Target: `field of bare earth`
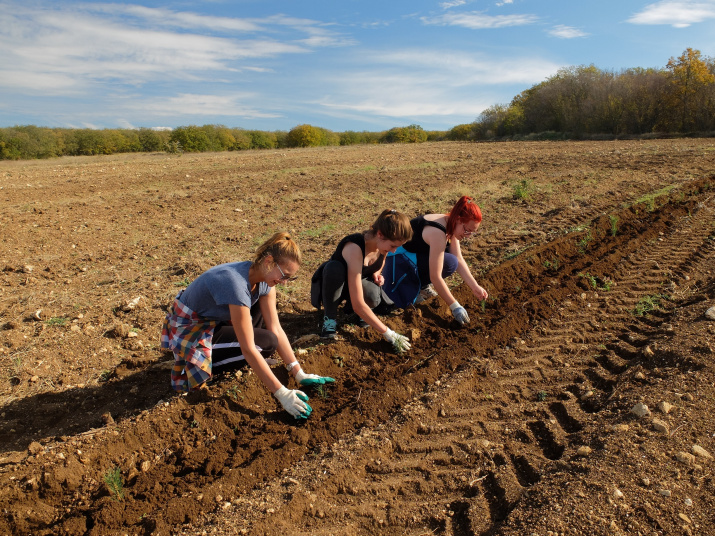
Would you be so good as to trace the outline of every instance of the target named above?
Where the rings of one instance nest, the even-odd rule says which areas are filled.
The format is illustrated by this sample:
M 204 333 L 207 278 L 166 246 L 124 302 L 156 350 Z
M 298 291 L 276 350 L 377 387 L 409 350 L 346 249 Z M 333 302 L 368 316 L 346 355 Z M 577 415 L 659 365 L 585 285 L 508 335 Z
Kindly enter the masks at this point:
M 613 142 L 432 143 L 174 155 L 148 154 L 0 163 L 0 535 L 152 535 L 618 535 L 715 535 L 715 139 L 681 139 Z M 215 263 L 249 259 L 260 243 L 277 230 L 291 231 L 304 251 L 300 280 L 278 289 L 281 321 L 307 370 L 336 378 L 330 389 L 308 392 L 314 411 L 308 421 L 297 425 L 249 371 L 215 378 L 206 392 L 178 395 L 169 386 L 170 356 L 159 350 L 159 332 L 166 309 L 178 290 Z M 383 317 L 388 326 L 411 337 L 412 351 L 398 356 L 376 332 L 342 323 L 338 341 L 326 345 L 310 335 L 318 332 L 319 314 L 308 301 L 309 277 L 345 234 L 367 228 L 381 210 L 392 207 L 409 214 L 446 211 L 462 193 L 475 196 L 485 216 L 479 232 L 463 246 L 465 258 L 491 298 L 480 304 L 456 279 L 449 283 L 473 320 L 467 328 L 458 328 L 439 297 Z M 286 371 L 276 368 L 277 377 L 288 383 Z

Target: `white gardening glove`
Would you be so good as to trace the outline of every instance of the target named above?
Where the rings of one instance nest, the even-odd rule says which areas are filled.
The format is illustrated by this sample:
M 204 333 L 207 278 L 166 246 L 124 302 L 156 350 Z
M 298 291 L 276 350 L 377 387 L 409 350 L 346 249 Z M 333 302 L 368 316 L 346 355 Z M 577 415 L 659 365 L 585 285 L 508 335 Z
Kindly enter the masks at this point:
M 281 386 L 274 394 L 285 410 L 297 419 L 307 419 L 312 411 L 311 406 L 306 403 L 309 399 L 307 395 L 301 391 L 297 390 L 290 390 L 284 386 Z
M 461 306 L 456 300 L 454 303 L 449 306 L 450 309 L 455 319 L 462 325 L 468 324 L 471 321 L 465 308 Z
M 392 330 L 389 327 L 386 332 L 382 335 L 386 340 L 391 343 L 394 349 L 399 353 L 401 353 L 410 350 L 411 345 L 407 337 L 397 333 Z

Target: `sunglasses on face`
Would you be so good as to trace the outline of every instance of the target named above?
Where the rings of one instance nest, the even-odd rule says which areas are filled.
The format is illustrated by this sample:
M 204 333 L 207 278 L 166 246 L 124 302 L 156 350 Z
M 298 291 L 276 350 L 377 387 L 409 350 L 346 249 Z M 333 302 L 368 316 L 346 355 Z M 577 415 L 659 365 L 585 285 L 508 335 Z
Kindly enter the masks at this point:
M 297 279 L 299 277 L 295 276 L 288 276 L 284 273 L 279 264 L 275 263 L 281 275 L 282 276 L 278 279 L 281 281 L 293 281 Z

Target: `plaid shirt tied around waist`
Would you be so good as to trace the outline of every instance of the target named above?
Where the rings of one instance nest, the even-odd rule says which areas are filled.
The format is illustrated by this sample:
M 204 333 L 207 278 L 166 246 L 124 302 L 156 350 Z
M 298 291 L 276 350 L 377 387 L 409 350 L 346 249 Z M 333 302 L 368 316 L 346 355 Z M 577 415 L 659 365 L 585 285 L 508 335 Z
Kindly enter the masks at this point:
M 161 340 L 161 348 L 172 350 L 175 360 L 171 373 L 171 385 L 176 391 L 185 392 L 195 389 L 210 379 L 212 375 L 212 337 L 218 322 L 203 319 L 179 300 L 180 292 L 166 316 L 162 329 Z

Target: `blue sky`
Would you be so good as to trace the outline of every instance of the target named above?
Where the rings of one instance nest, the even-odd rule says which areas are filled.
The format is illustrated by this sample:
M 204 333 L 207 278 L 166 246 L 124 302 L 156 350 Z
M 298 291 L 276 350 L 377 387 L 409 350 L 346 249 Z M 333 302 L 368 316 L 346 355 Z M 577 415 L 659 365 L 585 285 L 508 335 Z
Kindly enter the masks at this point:
M 442 130 L 473 121 L 487 106 L 509 103 L 513 96 L 555 74 L 559 68 L 593 64 L 602 69 L 618 71 L 630 67 L 664 67 L 670 57 L 677 57 L 688 47 L 699 49 L 704 56 L 715 56 L 715 0 L 684 1 L 484 0 L 409 1 L 339 0 L 233 0 L 141 2 L 68 2 L 60 0 L 0 1 L 0 127 L 27 125 L 79 128 L 128 128 L 215 124 L 259 130 L 285 130 L 306 123 L 336 131 L 376 131 L 417 123 L 427 130 Z

